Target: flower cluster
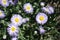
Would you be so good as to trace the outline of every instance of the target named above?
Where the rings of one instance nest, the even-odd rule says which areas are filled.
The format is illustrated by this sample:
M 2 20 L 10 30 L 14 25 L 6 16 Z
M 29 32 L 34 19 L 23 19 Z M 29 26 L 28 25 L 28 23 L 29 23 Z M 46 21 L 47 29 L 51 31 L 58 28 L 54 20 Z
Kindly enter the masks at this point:
M 8 26 L 7 30 L 10 36 L 15 37 L 13 36 L 17 37 L 19 32 L 19 27 L 17 26 L 19 26 L 23 23 L 27 23 L 25 22 L 29 21 L 29 18 L 23 18 L 19 15 L 18 14 L 14 14 L 11 18 L 11 22 Z M 13 40 L 13 39 L 12 38 L 12 40 Z
M 19 1 L 17 0 L 12 1 L 14 0 L 0 0 L 0 2 L 1 6 L 6 7 L 10 6 L 8 5 L 10 4 L 14 5 Z
M 54 12 L 54 8 L 50 6 L 48 6 L 44 7 L 45 3 L 43 2 L 40 3 L 41 7 L 42 6 L 41 10 L 42 8 L 42 12 L 39 12 L 36 17 L 37 24 L 38 22 L 40 25 L 44 25 L 48 20 L 48 18 L 47 14 L 53 14 Z M 45 31 L 42 26 L 39 26 L 40 30 L 40 34 L 46 33 L 45 32 Z
M 28 20 L 29 22 L 29 18 L 24 18 L 19 14 L 13 14 L 10 20 L 12 22 L 9 24 L 8 25 L 7 31 L 8 33 L 12 38 L 11 40 L 17 40 L 18 35 L 20 31 L 19 30 L 19 26 L 23 25 L 22 24 L 27 22 Z M 47 13 L 49 16 L 49 14 L 53 14 L 54 12 L 54 8 L 51 6 L 45 6 L 45 4 L 46 3 L 42 2 L 39 4 L 43 7 L 41 8 L 42 12 L 38 12 L 38 14 L 37 14 L 35 19 L 38 24 L 41 25 L 45 25 L 43 24 L 47 23 L 48 19 Z M 30 4 L 32 3 L 26 3 L 23 5 L 23 9 L 25 13 L 29 14 L 34 12 L 34 9 L 32 5 Z M 18 0 L 13 0 L 15 1 L 11 0 L 0 0 L 0 5 L 4 7 L 8 7 L 9 5 L 10 4 L 15 5 L 17 2 L 18 4 Z M 44 26 L 39 26 L 39 30 L 40 34 L 43 34 L 47 31 L 42 27 Z M 6 16 L 3 10 L 0 10 L 0 18 L 2 18 L 6 17 Z M 35 33 L 36 33 L 36 32 L 35 31 Z M 3 36 L 3 38 L 4 38 L 4 37 Z

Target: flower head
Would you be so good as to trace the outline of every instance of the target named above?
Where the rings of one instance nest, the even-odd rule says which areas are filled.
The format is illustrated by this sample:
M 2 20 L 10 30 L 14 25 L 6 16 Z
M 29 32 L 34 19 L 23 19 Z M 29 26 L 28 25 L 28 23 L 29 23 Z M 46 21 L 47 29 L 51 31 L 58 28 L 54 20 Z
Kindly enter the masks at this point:
M 45 3 L 43 2 L 40 3 L 41 6 L 45 6 Z
M 9 5 L 9 1 L 7 0 L 0 0 L 1 3 L 0 4 L 4 7 L 10 6 Z
M 23 18 L 22 22 L 23 20 L 23 23 L 25 23 L 30 20 L 28 19 L 30 18 Z
M 25 22 L 29 21 L 29 18 L 21 18 L 23 17 L 17 14 L 14 14 L 11 19 L 11 22 L 16 25 L 19 26 L 23 23 L 27 23 Z
M 44 34 L 46 31 L 42 26 L 38 26 L 41 28 L 39 28 L 40 30 L 40 34 Z
M 52 14 L 53 12 L 54 14 L 54 8 L 50 6 L 48 6 L 48 7 Z
M 55 13 L 54 12 L 54 8 L 50 6 L 46 7 L 43 7 L 42 10 L 43 11 L 49 14 Z
M 36 19 L 37 23 L 42 24 L 42 25 L 46 23 L 48 19 L 48 16 L 46 14 L 42 13 L 38 13 L 36 17 Z
M 21 25 L 22 23 L 22 17 L 20 15 L 16 14 L 14 14 L 11 18 L 11 22 L 15 24 L 16 25 Z
M 0 11 L 0 18 L 4 18 L 5 16 L 4 12 L 1 10 Z
M 17 0 L 9 0 L 9 2 L 13 5 L 14 5 L 19 1 Z
M 33 8 L 31 4 L 30 3 L 26 3 L 25 5 L 24 3 L 23 9 L 24 9 L 26 13 L 32 13 L 33 12 Z
M 7 36 L 5 35 L 3 35 L 3 39 L 6 39 Z
M 12 24 L 7 25 L 9 26 L 7 29 L 8 32 L 10 36 L 18 36 L 19 30 L 18 26 L 15 25 L 11 23 Z
M 35 31 L 34 30 L 34 34 L 37 34 L 39 32 Z

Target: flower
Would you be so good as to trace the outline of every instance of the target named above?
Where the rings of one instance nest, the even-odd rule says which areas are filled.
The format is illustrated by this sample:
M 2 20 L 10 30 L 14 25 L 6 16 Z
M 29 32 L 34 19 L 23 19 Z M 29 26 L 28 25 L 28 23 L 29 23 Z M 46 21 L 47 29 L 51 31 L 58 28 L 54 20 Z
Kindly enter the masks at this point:
M 8 25 L 7 32 L 8 32 L 10 36 L 18 36 L 19 30 L 18 26 L 15 25 L 11 23 L 11 24 Z
M 23 9 L 24 9 L 26 13 L 32 13 L 33 12 L 33 8 L 31 4 L 30 3 L 26 3 L 25 5 L 24 3 Z
M 46 14 L 42 13 L 38 13 L 36 17 L 36 19 L 37 23 L 42 24 L 42 25 L 46 23 L 48 19 L 48 16 Z
M 17 1 L 19 0 L 9 0 L 9 4 L 10 2 L 13 6 L 14 5 L 19 2 Z
M 35 31 L 34 30 L 34 34 L 37 34 L 39 32 Z
M 0 0 L 1 3 L 0 4 L 4 7 L 10 6 L 9 5 L 9 1 L 7 0 Z
M 11 40 L 18 40 L 17 37 L 13 37 Z
M 3 39 L 6 39 L 7 36 L 5 35 L 3 35 Z
M 27 23 L 25 22 L 29 21 L 29 18 L 23 18 L 23 23 Z
M 45 3 L 43 2 L 40 3 L 41 6 L 45 6 Z
M 46 7 L 43 7 L 42 10 L 43 11 L 49 14 L 55 13 L 54 12 L 54 8 L 50 6 Z
M 41 26 L 39 26 L 40 31 L 39 29 L 41 35 L 42 34 L 43 34 L 47 31 Z
M 54 8 L 50 6 L 48 6 L 48 7 L 52 14 L 53 12 L 54 14 Z
M 21 18 L 23 17 L 17 14 L 14 14 L 11 19 L 11 22 L 14 24 L 19 26 L 20 25 L 23 23 L 27 23 L 25 22 L 29 21 L 29 18 Z
M 4 18 L 5 16 L 4 11 L 0 10 L 0 18 Z
M 16 14 L 14 14 L 11 18 L 11 22 L 16 25 L 18 25 L 18 26 L 22 24 L 22 17 L 20 15 Z

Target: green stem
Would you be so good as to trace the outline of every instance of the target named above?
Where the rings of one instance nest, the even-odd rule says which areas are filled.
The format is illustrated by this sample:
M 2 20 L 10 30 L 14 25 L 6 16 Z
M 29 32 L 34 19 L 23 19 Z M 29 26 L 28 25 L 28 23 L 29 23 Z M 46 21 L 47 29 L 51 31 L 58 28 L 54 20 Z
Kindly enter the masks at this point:
M 39 10 L 38 8 L 35 13 L 36 15 Z
M 25 40 L 21 31 L 21 28 L 20 30 L 20 34 L 18 35 L 22 37 L 19 37 L 22 39 L 20 40 Z
M 40 40 L 43 40 L 43 36 L 42 34 Z
M 5 9 L 4 7 L 4 11 L 7 16 L 7 14 L 6 7 Z

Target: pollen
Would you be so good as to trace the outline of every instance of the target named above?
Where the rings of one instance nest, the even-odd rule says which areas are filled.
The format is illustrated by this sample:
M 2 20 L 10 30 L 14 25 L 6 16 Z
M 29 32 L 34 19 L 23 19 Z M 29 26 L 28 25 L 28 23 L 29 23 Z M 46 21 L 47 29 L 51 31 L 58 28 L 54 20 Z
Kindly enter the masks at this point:
M 26 10 L 30 10 L 30 6 L 28 6 L 27 5 Z
M 2 3 L 5 4 L 7 3 L 7 0 L 2 0 Z
M 19 22 L 19 18 L 15 18 L 15 22 Z
M 39 20 L 43 21 L 44 20 L 44 16 L 40 16 L 39 19 Z
M 15 27 L 11 27 L 11 31 L 15 32 L 14 31 L 17 29 Z

